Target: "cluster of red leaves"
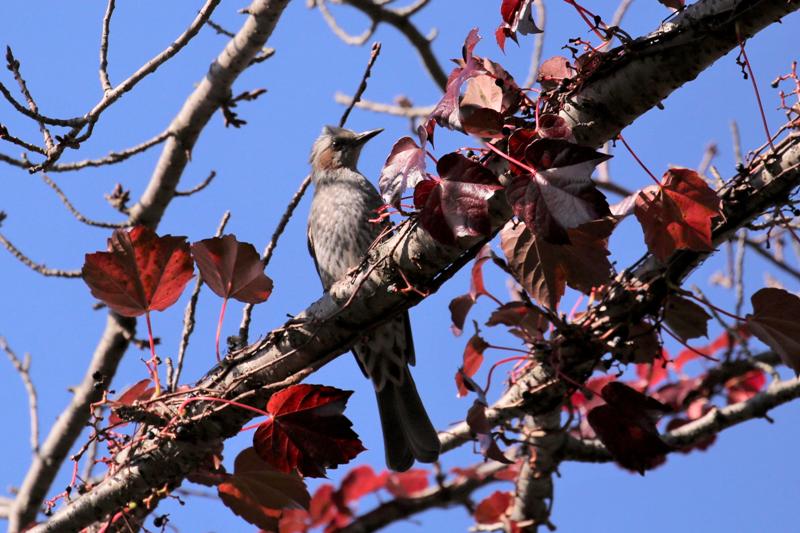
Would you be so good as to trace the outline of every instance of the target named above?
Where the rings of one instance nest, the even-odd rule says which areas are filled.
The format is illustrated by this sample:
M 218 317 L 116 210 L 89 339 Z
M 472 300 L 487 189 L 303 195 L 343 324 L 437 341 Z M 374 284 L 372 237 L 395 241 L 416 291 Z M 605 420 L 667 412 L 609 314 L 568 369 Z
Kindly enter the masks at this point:
M 712 436 L 685 448 L 673 450 L 661 440 L 656 424 L 661 416 L 668 415 L 669 419 L 663 429 L 670 431 L 700 418 L 713 408 L 712 399 L 718 393 L 729 404 L 746 401 L 763 390 L 767 380 L 762 369 L 753 369 L 713 386 L 709 383 L 710 374 L 702 373 L 690 378 L 684 371 L 684 366 L 691 361 L 725 352 L 747 337 L 747 330 L 741 327 L 735 336 L 726 331 L 704 346 L 684 350 L 671 361 L 665 352 L 663 360 L 637 364 L 637 379 L 621 382 L 613 375 L 601 375 L 588 380 L 583 389 L 572 394 L 569 407 L 581 415 L 580 427 L 575 430 L 582 438 L 596 437 L 601 440 L 620 466 L 640 473 L 661 465 L 670 451 L 688 452 L 695 449 L 704 450 L 714 443 L 716 437 Z M 584 391 L 592 391 L 588 396 Z
M 402 499 L 414 497 L 429 487 L 429 474 L 426 470 L 414 469 L 401 473 L 392 473 L 384 471 L 377 475 L 369 465 L 363 465 L 352 469 L 342 480 L 338 489 L 330 484 L 323 484 L 317 489 L 312 498 L 307 510 L 285 510 L 279 524 L 281 533 L 304 533 L 314 528 L 321 528 L 326 532 L 335 531 L 345 526 L 353 519 L 358 501 L 365 496 L 384 490 L 393 496 Z
M 264 266 L 251 244 L 238 243 L 233 235 L 197 242 L 191 248 L 184 237 L 160 236 L 145 226 L 136 226 L 129 231 L 116 229 L 108 242 L 108 251 L 86 254 L 82 275 L 93 295 L 121 315 L 135 317 L 153 311 L 162 311 L 175 303 L 193 275 L 193 256 L 204 280 L 219 296 L 236 298 L 246 302 L 259 303 L 266 300 L 272 288 L 272 282 L 263 273 Z

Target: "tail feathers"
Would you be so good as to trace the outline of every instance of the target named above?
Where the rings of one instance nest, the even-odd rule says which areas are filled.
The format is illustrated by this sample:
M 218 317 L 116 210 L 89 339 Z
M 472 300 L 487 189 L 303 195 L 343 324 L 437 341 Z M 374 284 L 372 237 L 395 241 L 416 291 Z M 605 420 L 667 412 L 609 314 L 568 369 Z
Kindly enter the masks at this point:
M 394 471 L 406 471 L 412 466 L 415 459 L 421 462 L 430 463 L 437 460 L 440 452 L 440 444 L 438 436 L 424 408 L 408 368 L 406 368 L 402 384 L 386 383 L 382 390 L 376 392 L 383 433 L 387 465 Z

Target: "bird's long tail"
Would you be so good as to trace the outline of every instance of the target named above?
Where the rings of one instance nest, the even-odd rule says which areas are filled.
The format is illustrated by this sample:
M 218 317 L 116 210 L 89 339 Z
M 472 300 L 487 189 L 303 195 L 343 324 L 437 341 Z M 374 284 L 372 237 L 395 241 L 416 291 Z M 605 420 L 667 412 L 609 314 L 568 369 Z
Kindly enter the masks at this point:
M 411 467 L 415 459 L 421 462 L 430 463 L 437 460 L 440 450 L 440 443 L 437 433 L 432 424 L 421 401 L 409 369 L 405 367 L 405 374 L 398 384 L 388 381 L 376 394 L 383 433 L 387 466 L 396 471 L 405 471 Z

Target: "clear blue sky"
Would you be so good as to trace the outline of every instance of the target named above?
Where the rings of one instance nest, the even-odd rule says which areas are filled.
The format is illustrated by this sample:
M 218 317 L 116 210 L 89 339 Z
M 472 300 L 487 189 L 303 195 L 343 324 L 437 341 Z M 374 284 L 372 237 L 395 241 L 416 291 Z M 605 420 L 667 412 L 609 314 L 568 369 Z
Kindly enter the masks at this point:
M 210 236 L 226 208 L 234 213 L 227 230 L 262 249 L 307 168 L 308 149 L 324 123 L 336 123 L 343 109 L 333 102 L 334 91 L 354 92 L 369 50 L 347 46 L 334 37 L 318 14 L 297 0 L 288 7 L 269 45 L 278 49 L 274 58 L 249 70 L 235 85 L 234 92 L 264 87 L 269 93 L 237 109 L 248 124 L 240 129 L 224 128 L 221 116 L 215 116 L 197 144 L 180 186 L 187 190 L 215 169 L 218 178 L 202 195 L 174 199 L 158 231 L 188 236 L 191 241 Z M 667 465 L 642 478 L 609 465 L 564 464 L 556 482 L 553 521 L 561 531 L 796 531 L 798 405 L 775 410 L 775 426 L 759 420 L 726 432 L 709 452 L 670 456 Z M 43 279 L 0 250 L 0 332 L 19 353 L 31 352 L 44 433 L 69 399 L 68 387 L 79 381 L 105 323 L 105 311 L 92 312 L 93 298 L 80 280 Z M 86 112 L 101 96 L 97 75 L 98 42 L 105 1 L 81 2 L 5 0 L 0 8 L 0 45 L 11 45 L 42 111 L 50 116 L 76 116 Z M 696 167 L 708 142 L 717 141 L 720 152 L 715 162 L 724 177 L 733 174 L 729 121 L 739 121 L 745 150 L 761 145 L 764 139 L 752 90 L 731 54 L 664 102 L 666 110 L 652 110 L 624 133 L 641 157 L 658 176 L 671 164 Z M 207 28 L 189 47 L 106 113 L 88 144 L 64 160 L 95 157 L 139 143 L 164 129 L 227 40 Z M 34 259 L 56 268 L 79 269 L 84 253 L 104 248 L 109 232 L 85 227 L 73 219 L 38 177 L 3 166 L 0 171 L 0 209 L 8 214 L 1 231 Z M 453 378 L 466 340 L 450 334 L 447 302 L 469 288 L 465 271 L 411 312 L 419 363 L 414 376 L 437 428 L 462 420 L 471 400 L 456 398 Z M 111 82 L 118 82 L 179 35 L 202 2 L 140 2 L 119 2 L 114 16 L 109 57 Z M 440 60 L 458 56 L 468 29 L 478 25 L 484 38 L 475 53 L 498 60 L 521 81 L 526 76 L 533 39 L 522 38 L 520 48 L 510 42 L 505 57 L 494 43 L 493 32 L 499 21 L 499 0 L 435 0 L 414 19 L 422 31 L 440 30 L 433 47 Z M 288 228 L 267 271 L 276 283 L 272 299 L 255 310 L 252 335 L 264 334 L 317 298 L 321 290 L 305 242 L 306 197 Z M 386 102 L 403 93 L 420 106 L 436 102 L 440 92 L 421 68 L 416 54 L 394 29 L 382 26 L 374 37 L 384 44 L 365 97 Z M 89 218 L 120 220 L 102 198 L 119 181 L 136 199 L 146 185 L 159 153 L 157 149 L 117 166 L 52 176 Z M 0 481 L 4 488 L 19 484 L 29 463 L 28 424 L 24 392 L 16 375 L 0 360 L 4 385 L 0 390 L 6 437 L 0 445 Z M 373 395 L 350 357 L 345 355 L 308 380 L 356 391 L 347 410 L 368 450 L 358 458 L 382 468 L 383 454 Z M 773 129 L 782 122 L 769 81 L 790 68 L 798 20 L 796 14 L 747 43 Z M 185 509 L 171 502 L 163 506 L 181 532 L 253 531 L 216 501 L 190 499 Z M 407 121 L 355 110 L 348 125 L 354 129 L 387 128 L 364 150 L 360 170 L 375 179 L 394 140 L 407 133 Z M 192 382 L 213 364 L 213 337 L 220 301 L 207 291 L 202 294 L 184 378 Z M 546 58 L 556 54 L 569 37 L 591 38 L 574 12 L 562 2 L 548 2 Z M 462 509 L 430 512 L 409 522 L 394 524 L 388 531 L 461 531 L 473 523 Z M 622 25 L 634 37 L 654 29 L 670 12 L 654 0 L 637 0 Z M 176 354 L 186 294 L 172 310 L 153 316 L 162 357 Z M 612 237 L 613 258 L 624 267 L 644 251 L 640 230 L 630 220 Z M 649 184 L 647 178 L 624 151 L 611 160 L 611 175 L 631 189 Z M 113 384 L 118 391 L 144 377 L 143 354 L 130 349 Z M 39 133 L 0 101 L 0 122 L 36 141 Z M 213 18 L 230 29 L 238 29 L 243 17 L 235 12 L 246 3 L 228 1 Z M 747 265 L 747 294 L 763 286 L 765 264 L 754 259 Z M 367 22 L 347 7 L 333 6 L 343 25 L 359 33 Z M 437 133 L 437 152 L 475 142 L 461 135 Z M 467 446 L 445 457 L 445 466 L 463 465 L 480 460 Z M 487 284 L 496 295 L 505 297 L 504 277 L 487 268 Z M 711 260 L 688 282 L 704 285 L 721 263 Z M 240 305 L 230 305 L 223 334 L 234 334 L 240 318 Z M 584 5 L 610 19 L 617 2 L 586 1 Z M 252 439 L 249 433 L 227 442 L 227 462 Z M 723 305 L 733 305 L 729 292 L 711 288 L 707 293 Z M 483 301 L 471 315 L 482 323 L 491 308 Z M 68 481 L 65 469 L 51 492 L 61 491 Z M 514 341 L 492 331 L 487 335 L 499 343 Z M 1 152 L 17 154 L 16 148 L 3 143 Z M 330 472 L 334 483 L 348 469 Z M 3 83 L 14 84 L 9 73 L 1 72 Z M 791 291 L 798 288 L 773 272 Z M 562 304 L 569 309 L 573 296 L 569 295 Z

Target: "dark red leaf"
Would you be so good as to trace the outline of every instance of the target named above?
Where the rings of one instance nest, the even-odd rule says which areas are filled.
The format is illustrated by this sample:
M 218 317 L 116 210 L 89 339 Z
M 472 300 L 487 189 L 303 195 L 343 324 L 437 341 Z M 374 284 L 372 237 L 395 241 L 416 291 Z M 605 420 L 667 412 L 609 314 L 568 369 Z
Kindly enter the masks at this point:
M 772 288 L 763 288 L 752 295 L 753 314 L 747 316 L 747 325 L 754 335 L 771 348 L 778 354 L 786 365 L 793 369 L 795 373 L 800 374 L 800 312 L 800 298 L 782 289 Z
M 599 438 L 605 445 L 617 463 L 626 468 L 641 473 L 663 463 L 665 456 L 671 449 L 660 437 L 656 427 L 656 422 L 659 416 L 669 409 L 659 402 L 619 382 L 613 381 L 604 386 L 601 393 L 607 404 L 596 407 L 588 413 L 588 422 Z
M 542 88 L 548 91 L 556 88 L 561 84 L 562 80 L 570 78 L 574 76 L 575 72 L 567 58 L 560 56 L 555 56 L 544 61 L 541 65 L 538 74 L 537 80 L 541 84 Z
M 484 339 L 475 333 L 469 340 L 465 348 L 463 356 L 463 366 L 456 375 L 456 383 L 458 391 L 458 397 L 462 397 L 467 395 L 468 391 L 463 383 L 463 379 L 457 379 L 463 374 L 469 377 L 474 376 L 477 372 L 482 364 L 484 358 L 483 353 L 489 345 Z
M 536 25 L 532 17 L 531 8 L 533 0 L 503 0 L 501 7 L 501 14 L 503 22 L 497 30 L 496 37 L 499 46 L 503 51 L 506 37 L 516 40 L 516 33 L 518 32 L 523 35 L 541 33 L 541 30 Z
M 683 9 L 685 0 L 657 0 L 665 6 L 673 9 L 677 11 Z
M 535 170 L 533 174 L 522 174 L 514 177 L 505 192 L 516 216 L 525 222 L 530 230 L 552 243 L 563 244 L 570 242 L 566 230 L 611 214 L 605 197 L 592 182 L 591 175 L 596 165 L 610 157 L 590 148 L 571 143 L 562 139 L 540 139 L 532 141 L 525 151 L 525 157 Z
M 502 188 L 498 183 L 493 173 L 480 164 L 457 153 L 449 153 L 438 160 L 437 169 L 442 179 L 421 181 L 417 186 L 414 195 L 415 206 L 420 211 L 419 218 L 421 225 L 437 240 L 446 244 L 454 244 L 459 237 L 473 237 L 490 235 L 491 229 L 488 208 L 488 201 L 496 191 Z
M 388 473 L 384 472 L 377 476 L 370 465 L 362 465 L 351 470 L 344 478 L 341 483 L 338 493 L 343 503 L 347 504 L 353 501 L 357 501 L 365 495 L 372 493 L 384 487 L 388 478 Z
M 667 299 L 664 308 L 664 319 L 670 330 L 678 336 L 681 340 L 685 342 L 690 339 L 707 336 L 707 323 L 711 317 L 700 305 L 686 298 L 672 294 Z
M 428 471 L 423 469 L 412 469 L 405 472 L 397 473 L 390 473 L 386 485 L 386 489 L 394 496 L 398 498 L 409 498 L 424 490 L 429 486 L 428 475 Z
M 548 328 L 549 322 L 545 315 L 537 308 L 523 302 L 511 302 L 502 305 L 493 312 L 486 323 L 487 327 L 502 324 L 510 327 L 510 331 L 517 336 L 527 340 L 541 340 Z
M 571 129 L 564 118 L 555 114 L 541 114 L 538 119 L 537 129 L 538 135 L 542 138 L 562 139 L 570 142 L 574 142 L 574 137 Z
M 711 239 L 711 224 L 713 219 L 722 215 L 719 197 L 694 170 L 683 168 L 671 168 L 664 174 L 660 187 L 648 187 L 640 192 L 633 211 L 643 228 L 646 242 L 650 251 L 663 262 L 677 249 L 685 249 L 697 251 L 710 251 L 714 249 Z
M 480 400 L 475 400 L 469 410 L 466 418 L 466 422 L 471 432 L 478 442 L 480 447 L 481 452 L 486 458 L 508 464 L 512 463 L 499 448 L 491 432 L 492 428 L 486 416 L 486 412 L 487 405 Z
M 473 56 L 473 50 L 480 39 L 477 28 L 473 28 L 468 35 L 462 50 L 463 64 L 452 71 L 448 78 L 444 95 L 435 107 L 430 116 L 438 125 L 451 129 L 462 130 L 459 115 L 459 100 L 461 88 L 465 81 L 480 72 L 480 65 Z
M 587 294 L 595 287 L 605 284 L 610 278 L 612 267 L 608 259 L 607 239 L 614 227 L 613 222 L 608 219 L 589 223 L 575 229 L 567 230 L 571 244 L 553 244 L 535 236 L 523 224 L 509 225 L 501 231 L 501 245 L 509 265 L 516 278 L 527 292 L 542 305 L 554 310 L 564 293 L 565 284 Z
M 215 294 L 223 298 L 233 298 L 242 302 L 254 304 L 263 302 L 270 296 L 273 286 L 272 280 L 264 274 L 264 264 L 253 244 L 238 242 L 234 235 L 230 234 L 222 237 L 215 237 L 192 243 L 191 250 L 203 280 Z
M 130 406 L 139 401 L 149 400 L 155 391 L 155 387 L 150 387 L 151 379 L 143 379 L 132 386 L 122 393 L 119 398 L 112 403 L 112 412 L 109 418 L 109 423 L 113 425 L 126 422 L 116 414 L 115 406 Z
M 238 455 L 235 461 L 234 474 L 218 485 L 218 494 L 223 503 L 235 513 L 250 523 L 264 529 L 273 530 L 277 528 L 282 509 L 303 509 L 309 506 L 310 498 L 304 483 L 297 475 L 275 471 L 258 456 L 253 448 L 247 448 Z
M 347 400 L 352 393 L 327 386 L 302 384 L 289 387 L 273 395 L 267 405 L 267 410 L 273 417 L 259 426 L 253 437 L 253 444 L 259 455 L 275 468 L 283 472 L 290 472 L 296 468 L 302 475 L 310 477 L 324 477 L 326 468 L 345 464 L 365 449 L 355 432 L 351 429 L 352 423 L 343 414 Z
M 689 396 L 697 392 L 702 385 L 702 380 L 698 377 L 690 378 L 683 377 L 679 381 L 666 384 L 661 387 L 652 394 L 652 397 L 666 405 L 674 412 L 682 412 L 686 407 L 686 401 Z
M 657 385 L 662 381 L 666 379 L 668 375 L 667 370 L 662 362 L 657 361 L 652 363 L 643 363 L 637 364 L 637 375 L 646 388 L 651 388 Z
M 505 491 L 496 491 L 483 500 L 477 505 L 474 515 L 476 522 L 480 524 L 494 524 L 500 521 L 502 517 L 506 514 L 513 501 L 513 493 Z
M 193 264 L 185 238 L 168 235 L 161 237 L 145 226 L 137 226 L 129 231 L 116 229 L 108 242 L 109 251 L 86 254 L 82 274 L 93 295 L 122 316 L 136 317 L 153 310 L 161 311 L 175 303 L 193 274 Z
M 411 137 L 403 137 L 394 144 L 381 172 L 379 179 L 379 187 L 383 200 L 387 204 L 399 207 L 402 194 L 407 188 L 412 188 L 427 177 L 425 161 L 426 157 L 424 143 L 421 148 Z
M 485 262 L 491 258 L 491 247 L 487 244 L 478 252 L 472 266 L 471 273 L 470 292 L 455 298 L 450 302 L 449 307 L 451 314 L 452 326 L 454 334 L 458 336 L 462 333 L 467 314 L 471 308 L 480 296 L 490 294 L 486 291 L 483 279 L 482 268 Z

